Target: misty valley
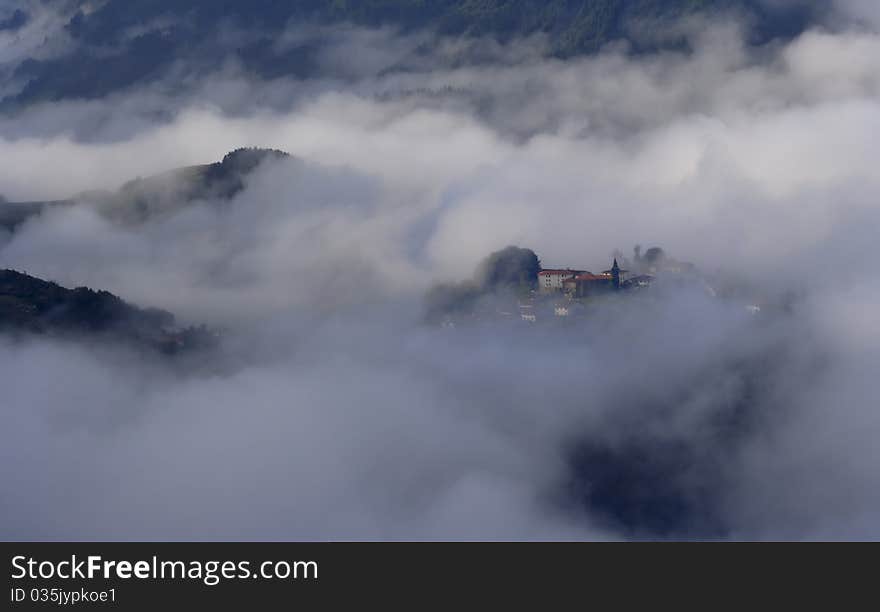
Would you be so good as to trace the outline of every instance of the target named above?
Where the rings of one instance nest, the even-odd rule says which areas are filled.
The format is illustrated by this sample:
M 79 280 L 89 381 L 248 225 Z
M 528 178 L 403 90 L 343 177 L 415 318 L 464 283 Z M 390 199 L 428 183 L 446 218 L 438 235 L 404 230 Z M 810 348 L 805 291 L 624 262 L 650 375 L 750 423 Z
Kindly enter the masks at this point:
M 880 10 L 860 0 L 552 1 L 425 2 L 20 0 L 0 8 L 0 481 L 7 492 L 0 530 L 5 541 L 334 541 L 875 540 L 880 532 L 880 415 L 873 385 L 880 363 L 880 277 L 873 259 L 880 225 Z
M 796 326 L 797 297 L 790 291 L 761 293 L 760 285 L 749 285 L 737 277 L 703 273 L 696 264 L 677 260 L 658 247 L 635 247 L 631 258 L 615 250 L 610 269 L 597 273 L 571 268 L 545 268 L 534 250 L 511 246 L 490 254 L 480 262 L 470 280 L 428 286 L 422 298 L 358 306 L 372 316 L 384 309 L 405 313 L 392 332 L 382 316 L 370 324 L 417 344 L 420 371 L 385 372 L 385 376 L 423 376 L 440 366 L 433 351 L 444 350 L 485 368 L 485 347 L 511 352 L 519 363 L 510 364 L 519 382 L 490 377 L 485 392 L 498 396 L 499 406 L 541 406 L 548 416 L 560 409 L 582 424 L 556 436 L 564 477 L 539 493 L 575 521 L 580 511 L 601 527 L 635 538 L 724 537 L 731 533 L 723 511 L 730 466 L 752 433 L 774 415 L 773 398 L 768 396 L 776 360 L 795 348 L 790 334 L 763 336 L 779 325 Z M 84 288 L 70 289 L 11 270 L 0 271 L 0 325 L 6 342 L 20 349 L 59 341 L 107 368 L 107 360 L 141 361 L 161 376 L 233 379 L 246 373 L 257 346 L 242 347 L 242 337 L 263 331 L 213 328 L 199 324 L 181 328 L 171 312 L 131 305 L 111 293 Z M 275 170 L 300 172 L 304 163 L 278 151 L 240 148 L 213 165 L 186 168 L 126 183 L 118 192 L 89 192 L 59 201 L 9 203 L 5 222 L 12 239 L 44 218 L 84 208 L 118 231 L 165 222 L 206 200 L 217 215 L 234 217 L 235 196 L 248 188 L 248 177 L 266 163 Z M 647 394 L 633 392 L 655 374 L 650 362 L 621 363 L 628 351 L 647 346 L 673 356 L 696 337 L 711 338 L 702 362 L 677 372 Z M 295 341 L 303 330 L 273 330 L 290 338 L 283 367 L 294 369 L 303 358 Z M 593 400 L 603 402 L 598 424 L 578 413 Z M 613 376 L 598 398 L 585 390 L 597 384 L 600 371 Z M 352 326 L 358 313 L 344 308 L 332 324 Z M 669 423 L 698 417 L 699 430 L 675 430 Z M 732 334 L 752 336 L 753 345 L 734 348 Z M 392 343 L 381 348 L 399 360 L 402 346 Z M 334 351 L 362 351 L 337 338 Z M 450 381 L 459 389 L 473 386 L 467 377 Z M 597 368 L 590 360 L 613 362 L 613 371 Z M 538 387 L 529 393 L 520 388 L 526 379 Z M 512 392 L 523 397 L 502 399 Z

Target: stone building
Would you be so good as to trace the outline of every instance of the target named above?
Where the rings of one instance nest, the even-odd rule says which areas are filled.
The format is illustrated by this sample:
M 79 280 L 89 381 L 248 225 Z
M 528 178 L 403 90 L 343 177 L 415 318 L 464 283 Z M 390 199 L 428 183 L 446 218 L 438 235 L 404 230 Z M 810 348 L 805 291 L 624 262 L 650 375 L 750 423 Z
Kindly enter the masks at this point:
M 545 269 L 538 273 L 538 288 L 541 293 L 563 292 L 564 288 L 564 282 L 571 279 L 584 272 L 580 270 L 566 269 Z

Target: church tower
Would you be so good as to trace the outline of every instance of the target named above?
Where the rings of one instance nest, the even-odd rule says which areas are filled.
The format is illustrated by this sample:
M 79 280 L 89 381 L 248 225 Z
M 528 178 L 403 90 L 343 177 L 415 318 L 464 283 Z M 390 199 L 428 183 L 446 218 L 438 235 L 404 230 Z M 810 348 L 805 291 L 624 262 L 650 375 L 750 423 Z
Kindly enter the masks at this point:
M 614 258 L 612 269 L 603 271 L 603 274 L 611 277 L 611 286 L 614 291 L 620 290 L 628 272 L 629 271 L 620 268 L 617 257 Z
M 613 287 L 615 291 L 620 289 L 621 285 L 621 270 L 618 263 L 617 258 L 615 258 L 611 269 L 612 281 Z

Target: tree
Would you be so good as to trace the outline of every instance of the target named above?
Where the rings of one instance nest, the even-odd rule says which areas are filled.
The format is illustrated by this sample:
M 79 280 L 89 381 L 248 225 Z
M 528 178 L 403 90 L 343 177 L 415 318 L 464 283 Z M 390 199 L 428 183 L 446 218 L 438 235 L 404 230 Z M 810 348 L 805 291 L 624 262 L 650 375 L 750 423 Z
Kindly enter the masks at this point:
M 661 262 L 665 259 L 666 255 L 662 248 L 654 247 L 647 250 L 644 256 L 644 261 L 651 265 L 657 264 Z
M 475 283 L 468 281 L 460 283 L 434 285 L 427 293 L 425 298 L 426 312 L 426 321 L 433 323 L 437 323 L 451 316 L 467 315 L 472 313 L 482 294 L 479 288 Z
M 477 269 L 476 280 L 481 288 L 492 291 L 507 288 L 536 288 L 538 275 L 541 269 L 540 261 L 535 252 L 529 249 L 514 246 L 510 246 L 488 256 Z

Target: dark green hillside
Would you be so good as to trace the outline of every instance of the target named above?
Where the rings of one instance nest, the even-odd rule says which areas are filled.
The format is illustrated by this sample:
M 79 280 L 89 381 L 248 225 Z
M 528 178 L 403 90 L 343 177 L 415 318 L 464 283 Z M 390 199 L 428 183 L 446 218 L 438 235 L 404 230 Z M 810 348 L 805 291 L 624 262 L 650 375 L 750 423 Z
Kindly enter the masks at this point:
M 0 274 L 0 326 L 24 328 L 34 331 L 44 331 L 55 329 L 95 332 L 126 328 L 134 330 L 152 330 L 173 325 L 174 319 L 170 313 L 158 310 L 141 310 L 129 305 L 119 298 L 105 291 L 94 291 L 87 288 L 67 289 L 55 284 L 9 270 L 2 270 Z
M 142 309 L 131 305 L 109 292 L 92 290 L 84 287 L 68 289 L 53 283 L 10 270 L 0 270 L 0 333 L 19 335 L 34 334 L 69 337 L 83 337 L 127 342 L 172 354 L 213 343 L 213 336 L 203 328 L 182 330 L 176 329 L 174 316 L 166 311 L 155 309 Z

